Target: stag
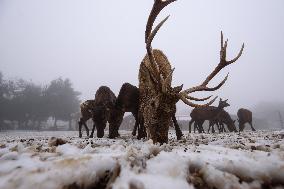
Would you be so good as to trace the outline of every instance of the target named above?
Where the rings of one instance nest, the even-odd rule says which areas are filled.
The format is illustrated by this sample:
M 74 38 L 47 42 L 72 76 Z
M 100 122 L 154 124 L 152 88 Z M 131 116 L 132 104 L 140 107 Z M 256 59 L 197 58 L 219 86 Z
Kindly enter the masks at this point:
M 204 131 L 202 126 L 205 120 L 212 120 L 209 124 L 213 124 L 212 127 L 212 132 L 214 132 L 214 126 L 213 128 L 214 123 L 214 121 L 217 117 L 220 112 L 224 110 L 222 109 L 230 105 L 227 102 L 227 100 L 223 100 L 220 98 L 218 107 L 213 106 L 201 107 L 194 108 L 190 114 L 191 119 L 189 122 L 189 132 L 191 132 L 191 126 L 194 121 L 194 125 L 195 129 L 197 126 L 199 133 Z M 210 127 L 211 125 L 209 125 L 209 129 Z
M 86 102 L 82 103 L 80 107 L 81 111 L 81 117 L 78 123 L 79 123 L 79 137 L 82 137 L 81 129 L 83 124 L 85 128 L 87 133 L 87 136 L 89 136 L 89 130 L 86 124 L 86 121 L 92 118 L 94 124 L 93 125 L 92 131 L 90 137 L 93 138 L 93 136 L 95 128 L 97 128 L 97 137 L 101 139 L 104 135 L 104 130 L 106 126 L 106 124 L 109 118 L 109 113 L 111 109 L 113 109 L 116 99 L 116 97 L 113 92 L 109 88 L 105 86 L 101 86 L 96 92 L 95 96 L 95 100 L 87 100 Z
M 216 124 L 218 128 L 219 132 L 226 132 L 224 124 L 227 125 L 228 130 L 231 132 L 237 132 L 237 130 L 235 126 L 235 120 L 232 120 L 231 115 L 230 117 L 229 113 L 224 110 L 222 110 L 217 116 L 217 117 L 211 120 L 209 120 L 209 125 L 208 132 L 209 134 L 210 126 L 212 126 L 213 131 L 214 129 L 213 125 L 214 126 Z
M 240 132 L 244 130 L 246 122 L 247 123 L 249 123 L 251 127 L 252 131 L 256 131 L 254 127 L 252 125 L 252 112 L 250 110 L 242 108 L 240 108 L 237 113 L 239 125 L 239 130 Z
M 148 138 L 152 139 L 154 143 L 168 143 L 168 134 L 169 126 L 171 123 L 171 118 L 174 113 L 177 101 L 181 100 L 186 104 L 192 107 L 205 107 L 211 105 L 217 97 L 206 104 L 200 105 L 191 102 L 191 100 L 198 101 L 203 101 L 208 100 L 211 96 L 201 99 L 190 96 L 189 94 L 198 91 L 214 91 L 220 88 L 227 80 L 228 74 L 219 85 L 211 88 L 206 85 L 216 76 L 216 74 L 226 66 L 235 62 L 238 60 L 242 53 L 244 48 L 244 43 L 236 58 L 229 61 L 226 60 L 226 52 L 228 41 L 229 40 L 223 41 L 223 35 L 221 31 L 221 39 L 220 62 L 210 75 L 199 85 L 182 91 L 182 85 L 179 87 L 172 87 L 171 85 L 173 72 L 174 70 L 165 54 L 160 50 L 152 48 L 151 44 L 160 27 L 165 23 L 169 16 L 164 19 L 152 30 L 153 24 L 160 11 L 165 7 L 176 0 L 155 0 L 147 22 L 145 33 L 145 40 L 147 53 L 141 63 L 139 71 L 139 80 L 140 102 L 139 113 L 142 116 L 146 130 Z

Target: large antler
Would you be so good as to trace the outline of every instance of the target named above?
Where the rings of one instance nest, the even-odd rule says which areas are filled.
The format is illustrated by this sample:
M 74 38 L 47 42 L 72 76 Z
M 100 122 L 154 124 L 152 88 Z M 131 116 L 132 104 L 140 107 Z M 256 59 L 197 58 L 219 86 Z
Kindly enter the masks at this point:
M 220 61 L 216 68 L 213 71 L 205 80 L 202 84 L 188 89 L 181 92 L 180 93 L 180 98 L 184 103 L 188 104 L 190 102 L 186 99 L 192 99 L 192 97 L 187 94 L 192 93 L 198 91 L 214 91 L 220 88 L 226 81 L 228 77 L 228 73 L 227 76 L 223 79 L 224 80 L 217 85 L 218 86 L 212 87 L 207 87 L 207 85 L 219 72 L 221 70 L 225 67 L 235 62 L 239 59 L 242 54 L 244 47 L 244 42 L 242 46 L 242 47 L 237 56 L 233 59 L 229 61 L 226 60 L 226 56 L 227 52 L 225 51 L 227 50 L 228 38 L 225 42 L 225 45 L 223 39 L 223 34 L 221 30 L 221 44 L 220 57 Z M 213 99 L 213 102 L 211 101 L 213 104 L 214 100 Z
M 155 0 L 155 1 L 149 16 L 148 19 L 145 32 L 145 43 L 147 43 L 148 38 L 152 30 L 153 24 L 154 23 L 156 18 L 162 9 L 171 3 L 177 0 L 165 0 L 167 1 L 159 0 Z
M 157 85 L 157 86 L 161 86 L 161 90 L 165 91 L 168 84 L 172 77 L 172 75 L 173 69 L 170 74 L 164 78 L 162 75 L 156 62 L 152 50 L 151 44 L 154 38 L 158 31 L 161 27 L 166 21 L 169 17 L 168 15 L 165 19 L 164 19 L 155 27 L 153 31 L 152 32 L 153 22 L 154 24 L 156 18 L 162 9 L 168 5 L 177 0 L 168 0 L 164 1 L 160 0 L 155 0 L 150 15 L 149 15 L 146 27 L 145 34 L 145 40 L 147 52 L 151 66 L 149 69 L 149 72 L 152 79 Z

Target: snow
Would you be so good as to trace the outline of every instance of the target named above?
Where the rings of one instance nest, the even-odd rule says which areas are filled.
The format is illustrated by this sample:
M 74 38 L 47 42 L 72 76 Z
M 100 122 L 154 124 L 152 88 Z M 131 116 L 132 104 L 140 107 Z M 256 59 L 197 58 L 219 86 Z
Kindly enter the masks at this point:
M 117 139 L 99 138 L 90 139 L 86 138 L 78 138 L 78 133 L 70 131 L 46 132 L 0 132 L 0 189 L 12 189 L 16 188 L 23 189 L 37 188 L 41 189 L 85 188 L 97 186 L 103 188 L 126 189 L 130 188 L 145 189 L 173 188 L 177 189 L 192 188 L 216 188 L 220 189 L 239 188 L 247 189 L 264 188 L 284 188 L 284 131 L 264 131 L 236 133 L 212 134 L 204 134 L 184 133 L 186 137 L 180 141 L 175 140 L 175 133 L 170 133 L 169 144 L 157 145 L 150 140 L 138 140 L 131 136 L 130 132 L 121 132 L 121 137 Z

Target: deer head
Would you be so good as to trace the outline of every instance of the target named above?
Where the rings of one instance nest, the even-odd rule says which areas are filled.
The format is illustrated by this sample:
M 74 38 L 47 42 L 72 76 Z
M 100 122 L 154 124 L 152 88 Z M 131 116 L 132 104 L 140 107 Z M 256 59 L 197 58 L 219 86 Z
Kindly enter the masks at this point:
M 222 109 L 231 105 L 228 103 L 227 104 L 228 99 L 224 100 L 221 99 L 223 98 L 220 98 L 218 108 Z
M 216 97 L 207 103 L 201 105 L 193 103 L 192 101 L 204 101 L 209 99 L 213 96 L 209 96 L 205 98 L 197 98 L 190 95 L 189 94 L 200 91 L 214 91 L 218 89 L 226 82 L 228 75 L 215 87 L 207 87 L 208 84 L 217 74 L 221 70 L 225 67 L 237 61 L 242 54 L 244 48 L 244 44 L 236 57 L 230 61 L 226 60 L 226 51 L 228 43 L 227 39 L 224 44 L 223 35 L 221 31 L 221 39 L 220 62 L 201 84 L 182 91 L 183 86 L 173 87 L 171 85 L 174 69 L 172 69 L 166 56 L 162 51 L 155 49 L 153 51 L 151 44 L 156 34 L 169 17 L 168 16 L 164 19 L 152 30 L 153 24 L 160 11 L 165 7 L 176 0 L 155 0 L 147 22 L 145 33 L 145 39 L 147 54 L 141 63 L 150 62 L 149 66 L 146 66 L 148 74 L 151 81 L 151 86 L 146 86 L 153 88 L 152 97 L 148 101 L 146 110 L 152 113 L 143 114 L 144 120 L 150 122 L 145 124 L 149 136 L 157 142 L 167 142 L 167 129 L 176 103 L 181 100 L 190 107 L 203 107 L 211 105 L 215 101 Z M 155 126 L 147 128 L 147 124 Z M 160 130 L 158 129 L 164 127 Z

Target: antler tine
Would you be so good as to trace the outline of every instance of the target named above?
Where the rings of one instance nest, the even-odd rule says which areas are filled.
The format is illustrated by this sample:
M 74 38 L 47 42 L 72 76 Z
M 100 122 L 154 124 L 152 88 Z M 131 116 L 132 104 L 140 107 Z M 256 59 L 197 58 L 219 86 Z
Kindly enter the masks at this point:
M 186 98 L 190 100 L 199 101 L 204 101 L 209 99 L 213 96 L 211 94 L 210 96 L 203 98 L 198 98 L 187 95 Z
M 152 30 L 153 24 L 154 23 L 156 18 L 162 9 L 171 3 L 177 0 L 165 0 L 167 1 L 159 0 L 155 0 L 154 4 L 153 5 L 152 9 L 148 18 L 148 19 L 145 32 L 145 43 L 147 43 L 148 38 Z
M 238 55 L 236 55 L 238 56 L 233 59 L 229 61 L 226 61 L 230 64 L 233 63 L 238 60 L 241 56 L 244 48 L 244 44 L 243 42 L 242 46 L 241 50 L 240 50 Z
M 154 29 L 150 34 L 147 40 L 146 45 L 147 52 L 148 54 L 152 54 L 152 49 L 151 44 L 155 36 L 164 23 L 166 22 L 169 17 L 169 15 L 161 21 Z
M 195 104 L 189 101 L 188 101 L 183 95 L 180 99 L 186 104 L 192 107 L 198 108 L 205 107 L 206 107 L 212 104 L 217 98 L 218 97 L 216 97 L 206 104 L 201 105 Z
M 152 50 L 151 44 L 155 36 L 159 30 L 169 17 L 168 15 L 167 17 L 160 22 L 154 29 L 150 34 L 147 41 L 146 45 L 147 53 L 149 58 L 149 62 L 150 60 L 152 70 L 156 76 L 159 76 L 161 84 L 162 83 L 164 83 L 164 79 L 161 74 L 160 75 L 159 69 L 154 57 Z
M 170 85 L 172 79 L 172 75 L 175 69 L 174 67 L 173 69 L 171 69 L 170 73 L 165 77 L 167 78 L 160 80 L 162 81 L 161 85 L 162 83 L 162 91 L 165 92 L 166 92 L 166 88 Z
M 221 30 L 221 48 L 223 48 L 223 32 Z
M 190 93 L 198 91 L 213 91 L 217 90 L 222 86 L 223 86 L 226 81 L 228 78 L 229 74 L 227 74 L 225 78 L 216 86 L 215 87 L 211 87 L 211 88 L 206 86 L 207 84 L 208 83 L 204 84 L 204 83 L 198 86 L 193 87 L 183 91 L 183 93 L 189 94 Z
M 185 90 L 184 92 L 188 94 L 197 91 L 214 91 L 218 89 L 224 84 L 228 77 L 228 74 L 225 78 L 220 84 L 215 87 L 211 88 L 208 88 L 207 85 L 222 69 L 230 64 L 231 64 L 238 60 L 242 54 L 244 47 L 244 43 L 238 55 L 233 59 L 229 61 L 226 60 L 226 53 L 228 41 L 228 39 L 227 39 L 224 44 L 223 33 L 221 30 L 221 44 L 220 57 L 220 61 L 216 68 L 211 73 L 205 80 L 201 85 Z

